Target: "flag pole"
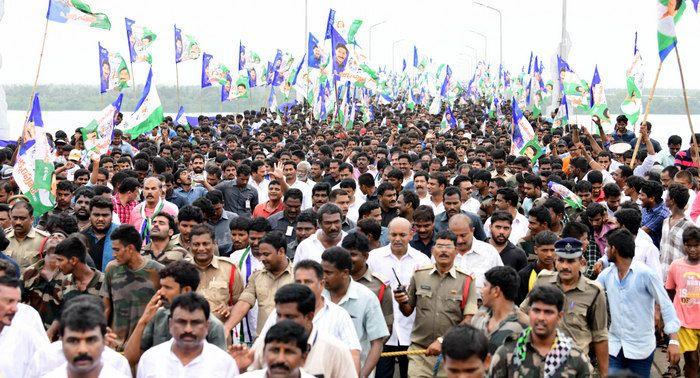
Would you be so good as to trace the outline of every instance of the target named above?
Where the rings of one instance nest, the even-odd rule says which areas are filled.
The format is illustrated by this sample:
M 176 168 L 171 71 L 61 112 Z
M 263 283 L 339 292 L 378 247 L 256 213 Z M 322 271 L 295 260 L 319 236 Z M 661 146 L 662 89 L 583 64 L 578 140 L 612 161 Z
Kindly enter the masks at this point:
M 660 61 L 658 66 L 653 84 L 651 89 L 649 95 L 647 102 L 643 119 L 640 125 L 646 123 L 650 109 L 650 106 L 652 102 L 655 90 L 662 67 L 663 61 Z M 630 166 L 630 168 L 634 168 L 636 162 L 636 158 L 639 148 L 641 142 L 641 138 L 637 136 L 637 141 L 635 145 Z
M 175 63 L 176 69 L 176 94 L 177 96 L 178 110 L 181 105 L 180 95 L 179 82 L 179 73 L 178 64 L 177 62 Z
M 134 92 L 136 92 L 135 77 L 135 72 L 133 68 L 133 62 L 130 62 L 131 73 L 132 83 L 132 88 Z
M 45 44 L 47 36 L 49 21 L 48 16 L 46 19 L 44 33 L 42 39 L 41 46 L 39 54 L 39 59 L 35 76 L 35 79 L 30 96 L 28 109 L 25 116 L 25 125 L 31 111 L 32 106 L 35 93 L 37 89 L 39 76 L 42 63 Z
M 694 156 L 696 160 L 696 163 L 700 163 L 700 152 L 697 147 L 698 146 L 698 142 L 695 135 L 694 129 L 690 112 L 684 78 L 680 57 L 677 44 L 675 49 L 678 65 L 680 75 L 685 107 L 687 117 L 691 133 L 691 138 L 692 142 L 696 147 Z

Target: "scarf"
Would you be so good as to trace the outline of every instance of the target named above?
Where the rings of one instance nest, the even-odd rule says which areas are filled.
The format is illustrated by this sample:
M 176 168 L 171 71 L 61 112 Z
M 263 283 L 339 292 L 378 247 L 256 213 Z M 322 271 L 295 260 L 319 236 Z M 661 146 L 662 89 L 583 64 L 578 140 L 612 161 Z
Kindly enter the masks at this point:
M 158 202 L 151 216 L 150 217 L 146 216 L 146 203 L 144 203 L 140 210 L 140 214 L 143 219 L 143 222 L 141 228 L 141 236 L 144 243 L 150 243 L 150 233 L 152 226 L 152 222 L 155 217 L 161 212 L 164 206 L 164 202 L 162 198 L 159 198 Z
M 557 371 L 567 360 L 572 348 L 573 340 L 562 333 L 557 329 L 557 334 L 552 347 L 545 358 L 544 371 L 544 377 L 547 378 L 553 377 Z M 527 350 L 527 344 L 530 340 L 532 328 L 528 326 L 523 332 L 516 342 L 514 353 L 513 363 L 519 370 L 526 358 Z

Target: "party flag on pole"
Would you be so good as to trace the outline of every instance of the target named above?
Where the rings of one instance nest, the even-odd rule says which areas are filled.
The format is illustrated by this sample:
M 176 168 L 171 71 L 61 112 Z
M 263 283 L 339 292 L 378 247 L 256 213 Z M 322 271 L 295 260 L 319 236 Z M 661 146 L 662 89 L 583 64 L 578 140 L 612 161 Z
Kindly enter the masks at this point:
M 610 120 L 609 111 L 606 99 L 605 91 L 596 65 L 591 83 L 590 96 L 590 114 L 598 117 L 602 124 L 609 124 Z
M 115 115 L 120 111 L 123 95 L 120 93 L 116 100 L 103 109 L 88 125 L 80 129 L 84 143 L 87 158 L 91 160 L 107 154 L 109 150 L 109 146 L 112 140 L 112 136 L 113 132 Z
M 536 148 L 537 142 L 535 133 L 530 123 L 524 116 L 518 104 L 517 100 L 514 97 L 512 101 L 513 107 L 513 125 L 511 151 L 511 155 L 524 155 L 532 158 L 539 153 L 541 156 L 541 148 Z M 532 140 L 536 143 L 533 145 Z
M 554 193 L 560 196 L 565 203 L 571 207 L 575 209 L 584 209 L 583 203 L 580 197 L 563 185 L 549 180 L 548 185 L 549 189 Z
M 354 20 L 349 29 L 348 34 L 348 39 L 347 37 L 348 43 L 358 46 L 355 37 L 356 34 L 363 22 L 362 20 L 357 19 L 355 20 Z
M 12 175 L 22 193 L 27 196 L 34 209 L 33 215 L 37 217 L 51 210 L 55 205 L 55 197 L 52 191 L 54 168 L 54 157 L 47 139 L 42 117 L 38 93 L 35 93 L 30 114 L 24 126 L 21 143 Z
M 194 38 L 190 35 L 185 35 L 185 40 L 183 40 L 182 35 L 181 29 L 174 25 L 175 45 L 175 57 L 176 63 L 178 63 L 189 60 L 194 60 L 198 59 L 201 54 L 201 50 L 199 45 Z
M 637 33 L 635 33 L 634 54 L 633 61 L 630 67 L 626 72 L 626 82 L 627 94 L 621 104 L 621 110 L 627 117 L 629 122 L 633 125 L 637 122 L 642 111 L 642 96 L 641 89 L 643 88 L 644 78 L 644 67 L 642 58 L 637 46 Z
M 128 87 L 128 83 L 131 77 L 125 61 L 119 53 L 111 53 L 98 42 L 98 48 L 100 71 L 100 93 L 104 93 L 110 90 L 115 90 L 120 91 Z
M 447 65 L 446 68 L 446 74 L 440 89 L 440 94 L 441 98 L 446 96 L 448 91 L 449 91 L 451 76 L 452 76 L 452 71 L 449 65 Z
M 88 4 L 83 0 L 49 0 L 49 5 L 46 17 L 48 20 L 60 23 L 80 23 L 91 27 L 110 30 L 111 26 L 110 20 L 106 14 L 93 12 Z
M 684 0 L 658 0 L 657 11 L 658 16 L 657 35 L 659 54 L 662 63 L 677 44 L 677 39 L 675 30 L 675 26 L 679 21 L 686 7 Z
M 418 53 L 417 48 L 414 44 L 413 55 L 413 66 L 417 68 L 419 64 L 418 57 Z
M 569 114 L 568 109 L 568 105 L 565 93 L 562 97 L 561 101 L 556 114 L 553 121 L 552 128 L 562 127 L 568 124 Z
M 327 25 L 325 33 L 325 37 L 324 40 L 328 40 L 332 37 L 332 33 L 333 25 L 335 21 L 335 10 L 331 9 L 330 8 L 327 21 Z
M 209 87 L 213 84 L 226 85 L 227 80 L 226 79 L 230 71 L 226 66 L 215 61 L 212 55 L 203 52 L 203 55 L 201 81 L 201 88 Z
M 451 111 L 449 104 L 448 104 L 443 115 L 443 117 L 441 121 L 439 133 L 444 133 L 448 131 L 449 129 L 453 129 L 457 127 L 457 124 L 455 119 Z
M 149 69 L 149 72 L 142 96 L 133 113 L 126 115 L 119 126 L 126 133 L 132 137 L 136 137 L 151 130 L 160 124 L 163 120 L 163 110 L 160 99 L 158 95 L 156 87 L 152 82 L 152 69 Z
M 138 25 L 132 19 L 125 18 L 126 29 L 130 55 L 130 63 L 139 62 L 145 62 L 152 63 L 152 57 L 150 53 L 150 48 L 153 42 L 156 38 L 156 35 L 149 28 Z

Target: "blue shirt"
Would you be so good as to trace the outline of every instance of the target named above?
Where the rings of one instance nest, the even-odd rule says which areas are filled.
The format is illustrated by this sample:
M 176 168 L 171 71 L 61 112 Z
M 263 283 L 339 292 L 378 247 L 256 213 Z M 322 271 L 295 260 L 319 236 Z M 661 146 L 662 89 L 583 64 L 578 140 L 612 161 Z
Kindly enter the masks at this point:
M 644 359 L 649 357 L 653 352 L 656 346 L 654 319 L 655 303 L 660 304 L 661 312 L 664 323 L 664 333 L 669 334 L 677 332 L 680 328 L 680 322 L 670 299 L 661 280 L 653 270 L 644 264 L 633 260 L 624 278 L 620 282 L 616 265 L 612 265 L 602 271 L 597 280 L 606 290 L 610 309 L 611 321 L 609 332 L 609 355 L 616 356 L 622 348 L 627 359 Z
M 617 131 L 612 134 L 612 137 L 615 142 L 624 142 L 631 143 L 631 142 L 636 136 L 634 132 L 630 130 L 628 130 L 623 134 L 621 135 L 617 133 Z
M 649 235 L 652 239 L 655 246 L 659 249 L 661 240 L 663 221 L 670 216 L 670 211 L 662 202 L 652 209 L 642 208 L 642 225 L 650 229 Z
M 194 186 L 191 186 L 189 191 L 185 191 L 181 188 L 176 188 L 173 195 L 182 197 L 186 200 L 187 204 L 192 204 L 193 202 L 207 194 L 207 189 L 202 186 L 198 185 Z

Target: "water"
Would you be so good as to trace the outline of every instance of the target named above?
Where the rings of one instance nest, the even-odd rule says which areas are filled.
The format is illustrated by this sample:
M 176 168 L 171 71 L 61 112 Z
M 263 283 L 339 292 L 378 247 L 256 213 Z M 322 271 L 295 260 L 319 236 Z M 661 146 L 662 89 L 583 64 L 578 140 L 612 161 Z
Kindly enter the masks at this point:
M 688 148 L 690 137 L 690 131 L 686 115 L 679 114 L 675 115 L 661 114 L 649 115 L 648 119 L 653 125 L 651 134 L 651 138 L 655 139 L 665 148 L 668 137 L 672 135 L 680 135 L 683 140 L 683 148 Z M 70 136 L 78 128 L 86 125 L 100 112 L 82 111 L 42 111 L 44 124 L 47 130 L 53 134 L 59 130 L 63 130 Z M 10 132 L 9 139 L 16 140 L 21 133 L 23 123 L 25 115 L 24 111 L 9 110 L 8 113 L 8 119 L 10 126 Z M 573 116 L 570 121 L 576 123 L 586 126 L 591 124 L 589 116 Z M 692 119 L 696 132 L 700 132 L 700 114 L 694 114 Z M 166 116 L 170 115 L 174 118 L 176 114 L 167 113 Z

